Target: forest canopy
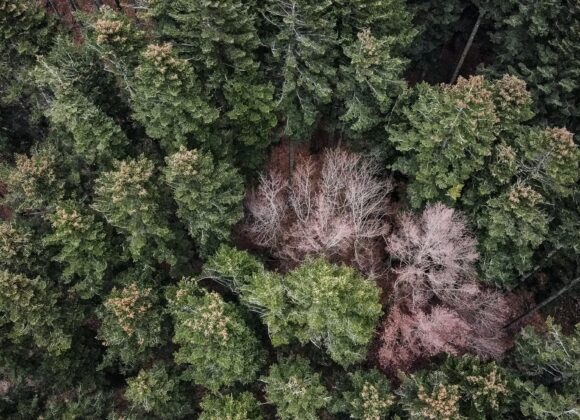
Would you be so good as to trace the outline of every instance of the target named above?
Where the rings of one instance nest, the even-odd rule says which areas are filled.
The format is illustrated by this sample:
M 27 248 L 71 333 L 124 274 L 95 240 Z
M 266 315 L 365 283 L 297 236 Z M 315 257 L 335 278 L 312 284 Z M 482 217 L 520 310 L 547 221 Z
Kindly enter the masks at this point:
M 570 419 L 580 417 L 580 175 L 580 3 L 573 0 L 97 0 L 0 0 L 0 418 L 13 419 L 414 419 Z

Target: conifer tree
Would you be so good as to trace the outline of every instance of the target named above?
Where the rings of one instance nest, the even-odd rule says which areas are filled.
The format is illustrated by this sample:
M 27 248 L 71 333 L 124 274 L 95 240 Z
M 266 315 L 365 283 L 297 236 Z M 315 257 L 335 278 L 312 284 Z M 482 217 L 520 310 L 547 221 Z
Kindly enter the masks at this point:
M 73 282 L 72 290 L 78 292 L 83 299 L 89 299 L 102 293 L 107 271 L 118 259 L 115 250 L 115 244 L 108 232 L 103 222 L 98 220 L 96 216 L 76 202 L 64 202 L 58 206 L 50 216 L 53 232 L 45 236 L 43 240 L 46 245 L 58 247 L 58 253 L 53 259 L 63 264 L 62 276 L 66 282 Z
M 152 367 L 140 370 L 137 376 L 129 379 L 127 388 L 125 392 L 125 398 L 131 403 L 132 411 L 140 413 L 143 416 L 154 416 L 157 418 L 182 418 L 191 413 L 191 406 L 184 391 L 185 391 L 177 378 L 173 378 L 172 372 L 163 364 L 158 364 Z
M 333 4 L 331 0 L 298 0 L 290 2 L 282 0 L 268 0 L 264 7 L 266 19 L 272 26 L 271 35 L 267 41 L 273 56 L 272 76 L 277 80 L 277 100 L 279 112 L 285 119 L 285 134 L 295 139 L 306 139 L 320 118 L 324 107 L 331 103 L 336 69 L 334 64 L 337 43 L 336 22 L 333 12 Z
M 26 343 L 26 339 L 31 339 L 36 346 L 57 355 L 67 350 L 71 344 L 71 337 L 66 331 L 59 305 L 59 292 L 46 280 L 39 277 L 31 278 L 22 275 L 0 270 L 0 325 L 3 329 L 7 329 L 7 337 L 16 342 Z
M 411 16 L 404 2 L 399 0 L 345 1 L 338 0 L 334 5 L 337 24 L 337 35 L 341 54 L 336 91 L 336 100 L 340 102 L 340 119 L 350 137 L 369 137 L 371 129 L 376 131 L 375 135 L 383 134 L 383 123 L 397 96 L 400 95 L 405 86 L 402 74 L 407 63 L 405 50 L 417 32 L 411 26 Z
M 162 205 L 160 185 L 156 181 L 157 174 L 153 162 L 142 156 L 137 159 L 115 162 L 113 171 L 103 172 L 96 182 L 94 209 L 102 214 L 105 219 L 113 226 L 119 229 L 126 237 L 128 250 L 133 260 L 149 263 L 153 260 L 164 261 L 174 263 L 176 258 L 169 246 L 174 236 L 168 224 L 166 212 Z
M 221 110 L 221 117 L 217 128 L 221 136 L 225 136 L 229 147 L 236 158 L 236 163 L 245 168 L 252 168 L 261 162 L 262 151 L 270 144 L 270 132 L 276 123 L 273 85 L 266 81 L 257 56 L 257 51 L 261 44 L 255 27 L 256 17 L 247 3 L 240 0 L 214 1 L 207 0 L 195 2 L 178 0 L 173 2 L 151 1 L 149 7 L 149 13 L 158 24 L 158 30 L 164 40 L 173 42 L 181 57 L 187 58 L 203 82 L 213 105 Z
M 210 130 L 211 124 L 218 118 L 218 111 L 207 103 L 203 89 L 192 68 L 186 60 L 177 57 L 170 43 L 160 45 L 150 44 L 142 56 L 142 62 L 136 70 L 134 79 L 130 85 L 133 92 L 132 101 L 133 117 L 145 127 L 148 136 L 159 141 L 162 148 L 168 153 L 178 150 L 180 146 L 201 145 L 208 141 L 211 136 Z
M 178 206 L 177 215 L 187 227 L 190 235 L 197 244 L 202 255 L 207 256 L 214 252 L 221 243 L 229 240 L 231 226 L 241 219 L 242 215 L 243 183 L 241 178 L 234 169 L 226 162 L 215 163 L 211 155 L 195 150 L 188 150 L 182 146 L 176 154 L 166 157 L 165 179 L 172 189 L 174 198 Z
M 574 1 L 563 1 L 552 0 L 537 2 L 530 0 L 489 1 L 485 9 L 491 24 L 489 35 L 494 45 L 495 56 L 489 69 L 491 73 L 500 74 L 508 72 L 526 81 L 534 96 L 534 104 L 540 118 L 547 119 L 550 123 L 566 127 L 576 133 L 580 125 L 580 84 L 578 80 L 580 33 L 580 5 Z
M 266 272 L 254 275 L 246 287 L 242 287 L 242 301 L 262 313 L 274 345 L 279 346 L 296 340 L 304 344 L 310 342 L 325 349 L 333 360 L 344 366 L 348 366 L 363 359 L 367 346 L 372 338 L 376 324 L 381 313 L 381 306 L 379 302 L 379 291 L 376 286 L 356 273 L 352 268 L 332 265 L 322 259 L 308 261 L 282 278 L 278 275 Z
M 56 98 L 47 114 L 53 123 L 63 126 L 65 130 L 69 131 L 74 141 L 73 147 L 76 154 L 90 164 L 99 164 L 107 168 L 113 158 L 122 158 L 129 141 L 121 129 L 112 118 L 107 115 L 88 99 L 73 87 L 66 87 L 56 92 Z
M 341 413 L 348 413 L 352 419 L 363 419 L 361 420 L 386 418 L 388 413 L 392 409 L 395 402 L 388 379 L 378 371 L 373 369 L 368 371 L 359 370 L 349 374 L 346 389 L 342 394 L 340 399 L 333 408 L 333 411 Z
M 204 397 L 200 404 L 202 411 L 199 418 L 201 420 L 220 420 L 225 418 L 233 420 L 242 420 L 251 419 L 260 420 L 264 417 L 261 415 L 260 404 L 252 394 L 248 392 L 243 392 L 237 395 L 232 394 L 218 395 L 209 394 Z
M 152 286 L 134 282 L 130 282 L 119 289 L 114 288 L 107 297 L 99 311 L 99 317 L 102 323 L 99 332 L 98 338 L 101 339 L 107 350 L 103 366 L 109 365 L 116 361 L 121 362 L 124 366 L 133 367 L 145 362 L 151 357 L 151 350 L 158 346 L 162 343 L 162 335 L 161 324 L 162 320 L 160 303 Z
M 176 363 L 188 365 L 184 376 L 195 383 L 206 387 L 215 392 L 221 387 L 231 385 L 237 382 L 248 383 L 255 379 L 263 363 L 263 351 L 258 340 L 245 321 L 243 311 L 233 303 L 225 302 L 219 294 L 200 289 L 195 280 L 183 279 L 178 286 L 168 291 L 169 310 L 175 320 L 175 333 L 173 341 L 181 346 L 174 356 Z
M 275 405 L 278 417 L 283 420 L 300 418 L 307 420 L 313 420 L 318 419 L 318 410 L 327 407 L 330 402 L 330 395 L 322 383 L 320 374 L 313 371 L 307 360 L 301 357 L 286 358 L 270 367 L 269 375 L 261 379 L 266 385 L 266 397 L 268 402 Z

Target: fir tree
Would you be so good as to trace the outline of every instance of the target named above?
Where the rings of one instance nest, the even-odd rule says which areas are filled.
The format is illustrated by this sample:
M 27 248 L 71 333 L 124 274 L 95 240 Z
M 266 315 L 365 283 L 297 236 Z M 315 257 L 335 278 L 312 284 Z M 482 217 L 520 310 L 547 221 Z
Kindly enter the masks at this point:
M 243 182 L 235 170 L 225 162 L 214 163 L 214 159 L 209 154 L 181 147 L 178 152 L 166 158 L 165 179 L 172 189 L 174 198 L 178 206 L 177 215 L 187 227 L 190 235 L 199 247 L 200 253 L 205 256 L 214 252 L 221 243 L 229 240 L 231 226 L 241 219 L 242 215 Z

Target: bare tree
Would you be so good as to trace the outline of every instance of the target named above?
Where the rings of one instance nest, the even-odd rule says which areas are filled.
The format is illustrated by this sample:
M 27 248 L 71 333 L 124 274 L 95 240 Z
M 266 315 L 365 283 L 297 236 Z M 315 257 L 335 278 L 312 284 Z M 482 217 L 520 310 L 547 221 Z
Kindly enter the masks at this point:
M 346 262 L 353 262 L 362 270 L 370 274 L 382 262 L 376 247 L 382 250 L 385 238 L 390 228 L 388 221 L 390 216 L 389 195 L 393 190 L 392 181 L 379 178 L 379 168 L 375 163 L 345 150 L 335 149 L 326 151 L 320 160 L 305 156 L 297 161 L 290 183 L 283 182 L 274 171 L 263 178 L 258 189 L 249 196 L 247 208 L 249 216 L 245 225 L 257 244 L 270 248 L 276 256 L 293 264 L 301 262 L 309 255 L 321 255 Z

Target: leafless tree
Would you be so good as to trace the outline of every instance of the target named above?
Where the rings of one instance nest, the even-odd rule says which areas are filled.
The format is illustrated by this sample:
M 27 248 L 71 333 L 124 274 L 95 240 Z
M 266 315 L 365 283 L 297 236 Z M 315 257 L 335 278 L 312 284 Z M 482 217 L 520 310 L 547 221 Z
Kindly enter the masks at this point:
M 246 227 L 257 244 L 271 249 L 276 256 L 291 263 L 299 263 L 310 255 L 321 255 L 346 262 L 354 262 L 359 268 L 368 273 L 373 271 L 381 262 L 376 249 L 384 247 L 384 239 L 390 230 L 389 219 L 390 215 L 389 196 L 393 188 L 392 181 L 380 178 L 377 164 L 353 153 L 339 149 L 325 151 L 321 159 L 305 157 L 297 161 L 290 183 L 284 182 L 274 171 L 263 178 L 257 190 L 249 196 L 247 207 L 249 215 Z

